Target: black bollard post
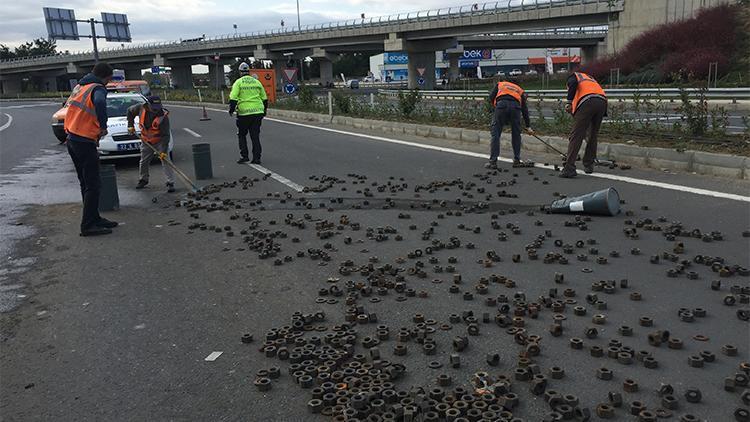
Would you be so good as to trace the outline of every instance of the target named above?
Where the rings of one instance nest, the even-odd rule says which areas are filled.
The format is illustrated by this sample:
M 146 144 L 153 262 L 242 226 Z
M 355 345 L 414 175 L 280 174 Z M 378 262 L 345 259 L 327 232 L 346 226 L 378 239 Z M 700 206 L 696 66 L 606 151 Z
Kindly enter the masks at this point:
M 109 164 L 105 165 L 101 165 L 100 169 L 101 189 L 99 201 L 99 211 L 110 211 L 119 209 L 119 198 L 117 185 L 115 165 L 113 164 Z
M 198 143 L 192 145 L 193 159 L 196 179 L 200 180 L 213 178 L 210 145 L 207 143 Z

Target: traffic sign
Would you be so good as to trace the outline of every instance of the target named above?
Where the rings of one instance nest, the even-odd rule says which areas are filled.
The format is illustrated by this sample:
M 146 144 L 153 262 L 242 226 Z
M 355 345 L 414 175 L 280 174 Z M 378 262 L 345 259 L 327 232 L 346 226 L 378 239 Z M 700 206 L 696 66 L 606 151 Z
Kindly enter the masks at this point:
M 423 76 L 426 70 L 426 68 L 422 67 L 416 69 L 420 76 Z
M 121 82 L 125 80 L 125 75 L 124 70 L 120 69 L 114 69 L 111 81 L 114 82 Z
M 291 95 L 295 93 L 297 89 L 296 85 L 295 85 L 292 83 L 288 83 L 284 85 L 284 90 L 286 94 Z
M 285 79 L 286 80 L 290 82 L 294 82 L 296 79 L 298 69 L 296 68 L 285 68 L 287 69 L 283 69 L 283 75 Z
M 417 79 L 417 84 L 421 86 L 425 84 L 425 79 L 420 77 L 420 78 Z
M 152 66 L 151 69 L 151 73 L 154 74 L 159 74 L 160 72 L 160 66 Z

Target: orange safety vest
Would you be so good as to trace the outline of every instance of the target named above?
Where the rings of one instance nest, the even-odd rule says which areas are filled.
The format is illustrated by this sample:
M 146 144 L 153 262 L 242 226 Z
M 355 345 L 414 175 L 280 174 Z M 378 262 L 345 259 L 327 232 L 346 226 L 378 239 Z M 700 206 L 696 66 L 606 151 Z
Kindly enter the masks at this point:
M 79 136 L 94 141 L 98 140 L 101 132 L 101 128 L 98 120 L 93 102 L 93 90 L 97 87 L 101 87 L 104 85 L 94 83 L 83 86 L 79 85 L 75 87 L 67 103 L 68 107 L 64 121 L 64 128 L 65 132 Z
M 605 92 L 596 80 L 584 73 L 576 72 L 575 75 L 577 79 L 578 83 L 576 94 L 573 100 L 572 107 L 572 113 L 574 114 L 580 102 L 585 96 L 595 94 L 606 98 Z
M 145 126 L 146 116 L 146 107 L 142 105 L 142 110 L 139 119 L 139 125 L 141 132 L 141 140 L 150 144 L 157 144 L 161 141 L 160 130 L 160 126 L 162 122 L 168 115 L 168 112 L 165 108 L 163 115 L 159 116 L 155 116 L 149 128 Z
M 510 82 L 503 82 L 498 82 L 497 88 L 498 92 L 493 102 L 493 107 L 496 103 L 498 98 L 505 95 L 509 95 L 517 100 L 520 105 L 524 90 L 519 86 L 515 84 Z

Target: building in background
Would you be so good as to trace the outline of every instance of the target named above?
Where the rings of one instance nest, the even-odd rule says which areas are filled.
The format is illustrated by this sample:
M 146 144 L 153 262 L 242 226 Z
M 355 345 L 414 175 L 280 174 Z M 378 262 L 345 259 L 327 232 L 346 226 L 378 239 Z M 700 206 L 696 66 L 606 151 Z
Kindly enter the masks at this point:
M 580 49 L 576 48 L 564 49 L 518 49 L 510 50 L 488 49 L 479 49 L 467 47 L 459 59 L 459 70 L 462 78 L 492 77 L 498 75 L 507 75 L 511 72 L 515 73 L 519 71 L 524 74 L 531 72 L 543 72 L 547 54 L 552 56 L 553 65 L 556 72 L 563 70 L 567 71 L 569 61 L 573 70 L 580 64 Z M 404 52 L 386 52 L 370 57 L 370 72 L 376 80 L 385 81 L 408 81 L 408 54 Z M 449 66 L 449 56 L 443 52 L 436 52 L 436 79 L 446 79 Z

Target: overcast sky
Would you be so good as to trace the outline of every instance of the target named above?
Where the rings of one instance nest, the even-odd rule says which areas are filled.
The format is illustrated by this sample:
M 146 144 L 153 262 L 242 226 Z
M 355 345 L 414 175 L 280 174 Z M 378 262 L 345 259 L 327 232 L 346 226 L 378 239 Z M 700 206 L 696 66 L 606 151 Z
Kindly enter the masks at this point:
M 237 23 L 239 33 L 278 28 L 282 18 L 287 26 L 296 26 L 296 4 L 294 0 L 246 0 L 241 2 L 225 0 L 107 0 L 70 0 L 59 2 L 32 0 L 4 0 L 0 20 L 0 43 L 13 47 L 22 42 L 47 35 L 43 15 L 43 6 L 74 9 L 77 19 L 100 18 L 100 12 L 124 13 L 128 15 L 134 43 L 199 37 L 203 34 L 214 35 L 234 33 L 233 24 Z M 367 17 L 469 4 L 471 1 L 449 0 L 340 0 L 300 0 L 300 8 L 302 25 L 358 18 L 362 12 Z M 91 40 L 83 39 L 79 41 L 58 41 L 59 50 L 82 51 L 91 49 Z M 89 29 L 83 24 L 79 24 L 79 33 L 88 35 Z M 107 43 L 100 39 L 101 47 L 117 47 L 118 43 Z

